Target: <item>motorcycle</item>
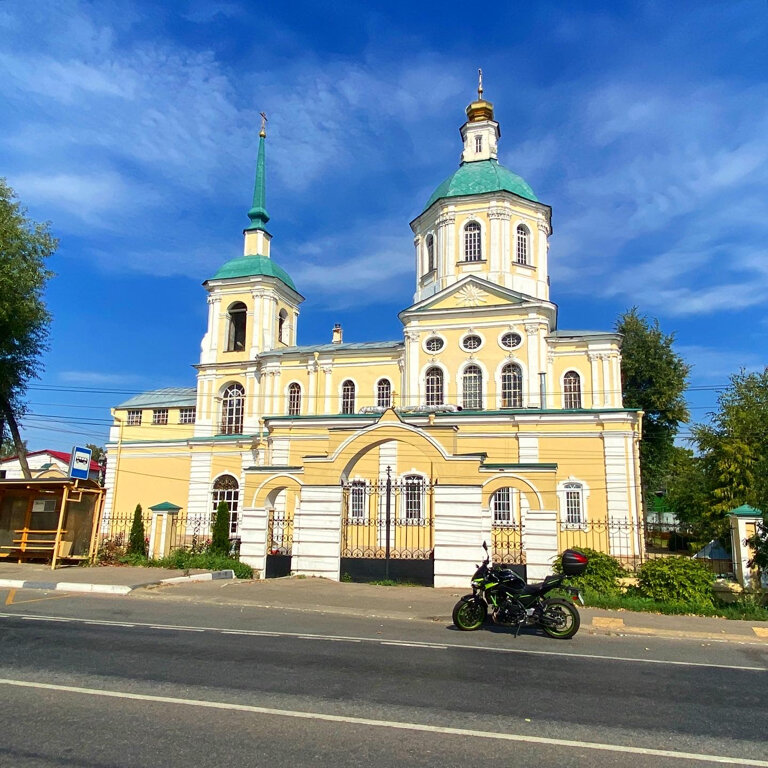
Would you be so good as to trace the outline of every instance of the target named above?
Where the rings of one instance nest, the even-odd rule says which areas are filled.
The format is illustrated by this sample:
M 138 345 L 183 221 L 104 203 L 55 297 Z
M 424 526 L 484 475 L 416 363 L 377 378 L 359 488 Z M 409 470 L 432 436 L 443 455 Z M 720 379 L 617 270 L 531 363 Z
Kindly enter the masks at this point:
M 483 624 L 489 613 L 495 624 L 516 627 L 515 638 L 523 626 L 539 626 L 551 637 L 559 639 L 571 639 L 580 627 L 580 615 L 573 602 L 585 605 L 579 589 L 562 583 L 569 577 L 581 575 L 586 568 L 588 560 L 583 553 L 573 550 L 564 550 L 562 557 L 562 573 L 547 576 L 543 582 L 530 584 L 509 568 L 502 565 L 490 565 L 487 543 L 483 542 L 486 557 L 471 579 L 472 594 L 463 596 L 454 607 L 452 617 L 457 628 L 466 631 L 478 630 Z M 570 601 L 560 597 L 546 597 L 554 589 L 572 596 Z

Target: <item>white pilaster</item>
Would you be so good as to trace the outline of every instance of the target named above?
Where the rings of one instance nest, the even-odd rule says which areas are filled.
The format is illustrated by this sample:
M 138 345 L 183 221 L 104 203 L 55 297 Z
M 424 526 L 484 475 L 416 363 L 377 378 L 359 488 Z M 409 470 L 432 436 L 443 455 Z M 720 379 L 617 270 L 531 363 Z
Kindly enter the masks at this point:
M 600 395 L 599 371 L 598 367 L 599 353 L 588 352 L 588 357 L 590 364 L 591 383 L 590 390 L 591 408 L 598 408 L 603 404 Z
M 259 577 L 264 578 L 266 570 L 266 556 L 268 520 L 268 511 L 264 508 L 249 508 L 245 507 L 242 511 L 239 525 L 240 545 L 240 560 L 249 565 L 257 571 Z
M 541 401 L 539 388 L 540 354 L 539 322 L 526 322 L 524 325 L 527 336 L 527 383 L 526 392 L 524 392 L 524 406 L 535 408 L 541 407 Z
M 632 492 L 629 480 L 629 469 L 631 457 L 628 447 L 631 443 L 631 437 L 624 434 L 605 432 L 603 436 L 606 488 L 607 515 L 610 522 L 619 524 L 609 526 L 610 534 L 610 554 L 618 557 L 638 554 L 633 536 L 634 528 L 631 524 L 630 499 Z

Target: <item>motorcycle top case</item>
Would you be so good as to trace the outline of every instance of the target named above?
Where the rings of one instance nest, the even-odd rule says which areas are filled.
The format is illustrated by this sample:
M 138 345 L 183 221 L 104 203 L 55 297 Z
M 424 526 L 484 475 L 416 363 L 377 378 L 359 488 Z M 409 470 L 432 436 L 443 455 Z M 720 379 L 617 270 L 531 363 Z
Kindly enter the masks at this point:
M 563 552 L 562 557 L 562 570 L 564 575 L 569 576 L 578 576 L 583 574 L 586 568 L 588 560 L 585 555 L 572 549 L 568 549 Z

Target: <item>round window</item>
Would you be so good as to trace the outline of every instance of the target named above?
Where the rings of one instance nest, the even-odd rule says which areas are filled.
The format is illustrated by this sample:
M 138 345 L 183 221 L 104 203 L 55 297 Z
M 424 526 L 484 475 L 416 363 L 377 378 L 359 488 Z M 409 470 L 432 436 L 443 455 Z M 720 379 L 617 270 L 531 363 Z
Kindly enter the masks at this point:
M 522 339 L 520 335 L 512 332 L 509 332 L 504 334 L 501 338 L 501 345 L 505 348 L 512 349 L 518 347 L 522 343 Z
M 469 351 L 478 349 L 481 346 L 482 342 L 481 338 L 477 335 L 472 334 L 465 337 L 462 341 L 462 346 L 464 349 Z
M 443 348 L 444 344 L 443 340 L 437 336 L 433 336 L 428 339 L 425 343 L 425 347 L 428 352 L 434 353 L 438 352 Z

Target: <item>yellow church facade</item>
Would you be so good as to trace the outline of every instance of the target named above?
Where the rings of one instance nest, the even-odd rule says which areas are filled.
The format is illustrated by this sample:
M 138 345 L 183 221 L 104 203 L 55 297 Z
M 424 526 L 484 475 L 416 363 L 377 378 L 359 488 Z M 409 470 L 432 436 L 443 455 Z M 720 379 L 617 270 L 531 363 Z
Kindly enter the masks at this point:
M 263 576 L 291 573 L 332 578 L 410 577 L 437 586 L 463 586 L 475 567 L 483 540 L 492 545 L 495 559 L 525 570 L 529 579 L 543 576 L 563 546 L 583 543 L 626 558 L 639 556 L 640 485 L 638 451 L 642 413 L 622 406 L 619 335 L 611 332 L 561 330 L 550 294 L 548 259 L 551 213 L 524 180 L 497 163 L 498 127 L 491 104 L 479 95 L 467 108 L 460 167 L 434 191 L 421 214 L 413 220 L 415 289 L 411 305 L 402 311 L 403 339 L 381 342 L 344 342 L 341 326 L 330 329 L 328 344 L 298 345 L 298 321 L 303 297 L 288 274 L 272 258 L 265 199 L 265 131 L 261 131 L 253 205 L 245 231 L 243 256 L 227 262 L 205 284 L 209 308 L 195 387 L 157 390 L 137 395 L 114 409 L 108 451 L 105 531 L 111 519 L 137 506 L 173 509 L 173 525 L 187 535 L 206 527 L 218 502 L 227 501 L 241 557 Z

